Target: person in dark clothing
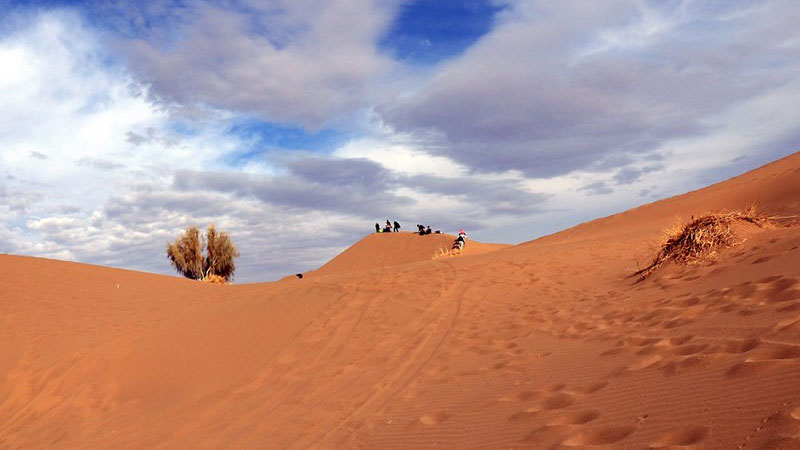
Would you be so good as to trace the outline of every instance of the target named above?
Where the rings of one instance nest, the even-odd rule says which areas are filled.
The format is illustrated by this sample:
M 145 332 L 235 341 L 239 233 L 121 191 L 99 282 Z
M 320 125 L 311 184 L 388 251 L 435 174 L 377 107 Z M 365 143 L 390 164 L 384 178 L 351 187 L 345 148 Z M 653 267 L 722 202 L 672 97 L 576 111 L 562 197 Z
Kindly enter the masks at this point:
M 391 232 L 392 230 L 392 225 L 389 219 L 387 219 L 385 229 L 386 232 Z
M 381 231 L 380 226 L 377 222 L 375 225 L 376 233 L 380 233 Z
M 425 231 L 425 234 L 431 234 L 432 232 L 431 228 L 429 227 L 431 226 L 428 226 Z
M 417 226 L 418 228 L 418 232 L 420 235 L 424 235 L 425 233 L 425 229 L 423 225 L 418 224 Z
M 396 221 L 394 221 L 393 224 L 394 225 L 393 230 L 395 232 L 399 232 L 400 227 L 401 228 L 400 224 Z

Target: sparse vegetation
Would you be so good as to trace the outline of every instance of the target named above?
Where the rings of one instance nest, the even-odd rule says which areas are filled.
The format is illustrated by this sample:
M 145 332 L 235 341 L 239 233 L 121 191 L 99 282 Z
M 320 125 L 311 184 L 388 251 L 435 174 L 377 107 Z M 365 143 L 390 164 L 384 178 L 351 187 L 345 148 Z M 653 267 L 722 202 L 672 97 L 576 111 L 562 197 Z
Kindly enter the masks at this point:
M 739 244 L 730 227 L 737 222 L 749 223 L 761 226 L 771 222 L 771 218 L 757 213 L 755 207 L 751 206 L 747 210 L 721 213 L 710 213 L 695 219 L 684 225 L 679 225 L 667 231 L 667 237 L 653 261 L 649 266 L 634 273 L 633 276 L 638 276 L 641 281 L 666 262 L 672 260 L 682 263 L 692 263 L 702 258 L 714 256 L 719 250 Z
M 201 235 L 197 227 L 190 227 L 173 243 L 167 243 L 167 256 L 177 271 L 187 278 L 219 284 L 224 284 L 231 280 L 235 271 L 234 258 L 238 257 L 239 253 L 228 234 L 223 231 L 218 232 L 214 225 L 210 225 L 205 235 Z

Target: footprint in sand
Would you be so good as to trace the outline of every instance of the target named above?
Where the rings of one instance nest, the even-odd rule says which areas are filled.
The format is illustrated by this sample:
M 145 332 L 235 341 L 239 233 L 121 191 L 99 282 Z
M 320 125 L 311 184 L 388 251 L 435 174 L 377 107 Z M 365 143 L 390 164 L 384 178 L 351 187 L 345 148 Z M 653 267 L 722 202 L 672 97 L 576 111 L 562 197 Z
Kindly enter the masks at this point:
M 600 381 L 584 386 L 575 389 L 576 392 L 583 394 L 591 394 L 596 392 L 604 388 L 608 385 L 608 381 Z
M 800 429 L 800 423 L 796 409 L 791 414 L 780 410 L 761 420 L 758 426 L 745 439 L 737 448 L 740 449 L 748 448 L 748 441 L 756 436 L 763 435 L 771 437 L 761 446 L 756 448 L 763 450 L 800 450 L 800 441 L 796 438 Z M 791 402 L 786 402 L 783 406 L 787 406 Z
M 599 410 L 589 409 L 587 410 L 576 411 L 554 419 L 548 424 L 555 425 L 582 425 L 591 422 L 601 415 L 600 414 Z
M 733 365 L 727 370 L 726 375 L 732 377 L 750 376 L 759 374 L 768 373 L 786 365 L 788 360 L 765 360 L 759 361 L 751 360 L 747 360 Z
M 688 344 L 677 347 L 675 351 L 676 354 L 684 356 L 692 355 L 700 352 L 708 348 L 709 344 Z
M 794 301 L 792 301 L 792 302 L 783 306 L 779 307 L 776 311 L 780 313 L 792 312 L 795 311 L 800 310 L 800 302 Z
M 670 339 L 669 342 L 671 345 L 678 346 L 682 345 L 694 338 L 695 335 L 689 334 L 673 338 Z
M 757 285 L 750 281 L 738 284 L 730 288 L 728 292 L 729 295 L 740 298 L 749 298 L 753 296 L 757 289 Z
M 607 445 L 616 443 L 626 438 L 635 431 L 635 427 L 631 426 L 605 426 L 591 429 L 569 438 L 564 441 L 562 445 L 570 447 L 582 447 L 588 445 Z
M 775 276 L 771 276 L 763 278 L 758 280 L 757 283 L 762 284 L 770 283 L 778 280 L 782 278 L 784 276 L 780 275 L 773 275 Z
M 794 301 L 800 299 L 800 289 L 788 289 L 777 292 L 773 292 L 768 295 L 767 301 L 771 303 L 778 303 L 789 302 Z
M 768 345 L 762 345 L 758 350 L 754 350 L 751 354 L 751 359 L 758 361 L 765 360 L 787 360 L 800 358 L 800 346 L 796 345 L 782 344 L 770 344 Z
M 633 371 L 641 370 L 655 365 L 660 364 L 663 358 L 661 355 L 653 355 L 646 358 L 640 360 L 628 366 L 628 370 Z
M 540 391 L 523 391 L 517 395 L 517 398 L 522 401 L 528 401 L 542 397 L 544 394 Z
M 650 445 L 650 448 L 659 448 L 677 446 L 688 446 L 696 444 L 705 439 L 708 433 L 708 429 L 705 427 L 697 425 L 691 425 L 684 428 L 669 432 L 663 435 Z
M 706 360 L 698 356 L 687 356 L 689 357 L 678 358 L 668 362 L 661 368 L 662 373 L 667 376 L 675 375 L 676 373 L 685 371 L 689 369 L 705 367 L 707 364 Z
M 607 356 L 613 356 L 621 354 L 625 351 L 625 347 L 617 347 L 605 351 L 600 354 L 600 356 L 606 357 Z
M 541 408 L 548 410 L 562 409 L 567 407 L 574 403 L 575 399 L 572 395 L 562 392 L 558 392 L 548 397 L 541 402 Z
M 431 426 L 440 424 L 446 420 L 451 417 L 448 413 L 441 411 L 431 414 L 426 414 L 420 417 L 419 417 L 418 421 L 424 425 Z
M 761 264 L 767 262 L 773 259 L 773 256 L 764 256 L 766 257 L 762 257 L 758 258 L 751 263 L 752 265 Z
M 508 417 L 508 421 L 512 422 L 528 421 L 533 417 L 537 415 L 540 411 L 540 408 L 528 408 L 524 410 L 515 413 Z
M 735 340 L 727 342 L 723 345 L 723 351 L 726 353 L 730 353 L 739 354 L 748 352 L 759 346 L 761 342 L 758 338 L 754 337 L 755 338 L 751 338 L 743 340 Z
M 567 437 L 568 437 L 571 430 L 571 426 L 559 425 L 547 425 L 535 429 L 529 433 L 523 438 L 523 442 L 530 443 L 535 443 L 540 448 L 547 448 L 556 446 Z

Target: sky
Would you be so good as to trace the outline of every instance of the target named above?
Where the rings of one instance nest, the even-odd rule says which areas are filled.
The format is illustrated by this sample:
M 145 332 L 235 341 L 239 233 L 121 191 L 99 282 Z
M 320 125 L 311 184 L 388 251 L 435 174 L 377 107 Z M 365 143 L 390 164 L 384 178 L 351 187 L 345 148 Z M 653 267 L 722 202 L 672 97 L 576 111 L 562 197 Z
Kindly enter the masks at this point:
M 796 0 L 620 0 L 564 2 L 529 0 L 312 0 L 0 1 L 0 252 L 58 259 L 174 275 L 164 249 L 188 227 L 212 224 L 228 232 L 239 249 L 235 283 L 270 281 L 318 267 L 389 219 L 399 221 L 406 232 L 421 224 L 452 233 L 464 227 L 472 240 L 517 243 L 723 180 L 800 150 L 800 8 Z

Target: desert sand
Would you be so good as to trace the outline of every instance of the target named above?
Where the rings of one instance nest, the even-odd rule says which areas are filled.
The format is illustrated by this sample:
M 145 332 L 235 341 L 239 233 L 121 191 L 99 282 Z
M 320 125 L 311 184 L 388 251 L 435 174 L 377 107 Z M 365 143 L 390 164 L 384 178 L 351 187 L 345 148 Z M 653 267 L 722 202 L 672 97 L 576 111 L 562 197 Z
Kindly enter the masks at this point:
M 60 448 L 431 448 L 800 449 L 800 229 L 792 218 L 780 219 L 785 226 L 739 227 L 742 243 L 696 265 L 666 264 L 641 283 L 628 275 L 651 262 L 664 233 L 675 221 L 711 211 L 741 209 L 753 203 L 769 216 L 800 215 L 800 153 L 730 180 L 515 246 L 468 243 L 462 256 L 433 258 L 440 247 L 449 245 L 453 236 L 420 236 L 409 233 L 371 234 L 302 280 L 292 276 L 275 283 L 218 286 L 172 277 L 12 255 L 0 256 L 0 449 Z

